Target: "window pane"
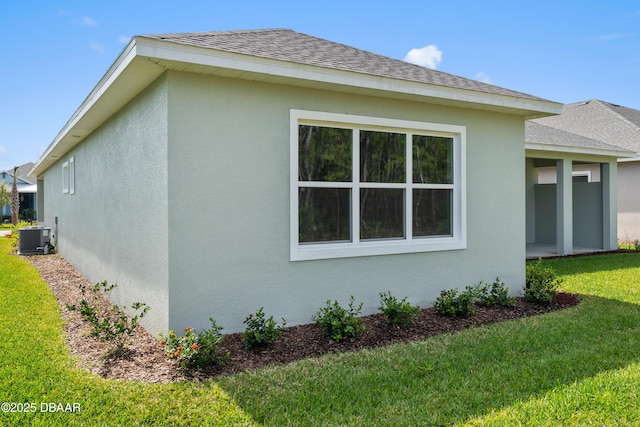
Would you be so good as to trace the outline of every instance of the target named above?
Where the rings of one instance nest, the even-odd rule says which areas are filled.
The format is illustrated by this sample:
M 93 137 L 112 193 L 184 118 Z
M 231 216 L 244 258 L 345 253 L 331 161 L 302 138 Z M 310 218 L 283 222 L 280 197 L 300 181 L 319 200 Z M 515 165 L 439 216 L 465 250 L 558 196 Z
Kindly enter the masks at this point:
M 395 133 L 367 131 L 360 131 L 360 174 L 362 182 L 371 182 L 402 183 L 406 182 L 405 171 L 405 153 L 406 135 Z
M 453 161 L 453 138 L 443 137 L 414 135 L 412 148 L 413 154 L 413 183 L 419 183 L 442 184 L 453 184 L 453 179 L 452 169 Z
M 400 189 L 374 189 L 366 188 L 360 190 L 360 237 L 362 240 L 369 239 L 404 238 L 404 190 Z
M 299 243 L 338 241 L 351 241 L 350 229 L 351 207 L 351 189 L 320 188 L 299 188 Z
M 348 182 L 352 180 L 352 130 L 316 126 L 300 125 L 298 138 L 299 150 L 299 181 L 317 181 Z
M 423 189 L 417 190 L 413 189 L 413 233 L 414 237 L 429 236 L 452 236 L 452 190 L 446 189 Z

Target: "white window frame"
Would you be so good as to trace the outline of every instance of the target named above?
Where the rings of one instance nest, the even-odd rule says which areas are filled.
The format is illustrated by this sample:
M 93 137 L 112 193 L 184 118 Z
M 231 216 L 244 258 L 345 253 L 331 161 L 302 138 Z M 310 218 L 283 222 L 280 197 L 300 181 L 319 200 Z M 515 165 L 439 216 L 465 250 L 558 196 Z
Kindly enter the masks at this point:
M 62 185 L 64 194 L 75 194 L 75 158 L 72 156 L 66 161 L 62 164 Z
M 592 174 L 590 170 L 581 170 L 579 171 L 572 171 L 572 177 L 587 177 L 587 182 L 591 183 L 592 182 Z
M 296 261 L 425 252 L 467 249 L 466 212 L 466 126 L 392 119 L 344 114 L 290 109 L 290 261 Z M 359 170 L 359 147 L 356 140 L 358 132 L 354 130 L 354 147 L 352 173 L 354 180 L 348 183 L 319 183 L 299 182 L 298 173 L 298 128 L 300 124 L 347 128 L 358 130 L 371 130 L 403 133 L 407 135 L 406 152 L 406 182 L 401 184 L 374 184 L 378 189 L 382 186 L 405 189 L 405 207 L 412 207 L 412 193 L 414 188 L 440 188 L 453 190 L 452 203 L 452 236 L 412 237 L 412 208 L 405 208 L 405 237 L 401 239 L 374 240 L 360 241 L 359 236 L 359 215 L 351 215 L 352 242 L 328 242 L 299 244 L 299 207 L 298 202 L 299 188 L 313 186 L 347 187 L 352 189 L 353 194 L 358 194 L 361 187 L 368 184 L 358 182 Z M 441 136 L 453 138 L 453 184 L 414 184 L 412 177 L 412 134 Z M 352 204 L 353 211 L 357 212 L 358 196 Z
M 67 195 L 70 191 L 69 184 L 70 184 L 69 180 L 70 176 L 69 171 L 69 161 L 65 161 L 62 165 L 62 183 L 63 193 Z
M 69 161 L 69 194 L 75 194 L 75 158 L 70 156 Z

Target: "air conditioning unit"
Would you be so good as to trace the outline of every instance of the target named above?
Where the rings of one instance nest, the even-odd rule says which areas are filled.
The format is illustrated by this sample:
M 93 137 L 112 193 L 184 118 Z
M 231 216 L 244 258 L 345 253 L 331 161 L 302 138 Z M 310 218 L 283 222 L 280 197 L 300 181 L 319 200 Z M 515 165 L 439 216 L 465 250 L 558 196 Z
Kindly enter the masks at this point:
M 18 230 L 18 235 L 19 239 L 18 250 L 18 254 L 39 254 L 49 252 L 44 248 L 50 243 L 51 235 L 51 229 L 48 227 L 25 227 Z

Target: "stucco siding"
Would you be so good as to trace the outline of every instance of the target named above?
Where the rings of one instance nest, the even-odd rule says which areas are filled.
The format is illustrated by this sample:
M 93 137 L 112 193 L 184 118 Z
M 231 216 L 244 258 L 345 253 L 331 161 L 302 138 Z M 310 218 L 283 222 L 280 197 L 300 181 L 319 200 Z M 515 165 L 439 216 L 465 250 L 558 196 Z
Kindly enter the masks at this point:
M 168 209 L 167 204 L 167 148 L 166 117 L 167 103 L 166 80 L 161 78 L 45 172 L 44 181 L 45 223 L 56 230 L 57 244 L 60 254 L 77 268 L 93 283 L 105 280 L 119 285 L 111 294 L 115 303 L 128 306 L 135 301 L 147 303 L 152 308 L 143 322 L 153 333 L 167 329 L 167 285 L 168 281 L 167 246 Z M 74 159 L 74 194 L 62 194 L 62 163 Z
M 244 317 L 262 306 L 277 318 L 284 316 L 291 325 L 311 322 L 311 315 L 330 298 L 345 303 L 350 295 L 363 302 L 365 313 L 375 313 L 379 304 L 379 292 L 390 290 L 397 297 L 408 296 L 411 303 L 430 306 L 441 290 L 494 280 L 498 276 L 517 294 L 524 283 L 525 241 L 525 216 L 524 123 L 521 117 L 502 114 L 399 101 L 189 74 L 169 72 L 168 77 L 168 195 L 169 327 L 179 330 L 187 326 L 207 327 L 211 315 L 229 332 L 242 331 Z M 289 258 L 289 112 L 291 108 L 467 126 L 467 249 L 437 252 L 292 262 Z
M 637 186 L 640 182 L 640 162 L 634 161 L 632 162 L 618 162 L 618 239 L 629 241 L 640 240 L 640 193 Z

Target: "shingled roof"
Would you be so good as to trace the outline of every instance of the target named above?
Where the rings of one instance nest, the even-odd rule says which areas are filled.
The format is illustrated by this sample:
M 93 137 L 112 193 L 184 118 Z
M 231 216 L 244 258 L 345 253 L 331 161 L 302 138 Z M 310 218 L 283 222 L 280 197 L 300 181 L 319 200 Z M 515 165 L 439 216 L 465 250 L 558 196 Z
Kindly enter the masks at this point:
M 47 148 L 30 173 L 38 177 L 63 155 L 83 140 L 167 71 L 186 72 L 220 77 L 240 79 L 355 94 L 421 102 L 429 102 L 442 105 L 519 115 L 526 118 L 542 117 L 560 113 L 561 104 L 541 98 L 416 65 L 286 29 L 254 30 L 164 34 L 152 34 L 133 37 L 129 43 Z
M 573 133 L 565 131 L 538 123 L 533 120 L 525 121 L 525 128 L 526 142 L 529 144 L 540 144 L 548 146 L 567 147 L 579 149 L 585 149 L 614 152 L 619 151 L 624 151 L 620 147 L 608 144 L 601 141 L 589 138 Z
M 240 54 L 338 70 L 349 71 L 375 76 L 386 77 L 447 87 L 532 100 L 545 100 L 538 97 L 438 71 L 334 42 L 286 29 L 254 30 L 161 34 L 149 34 L 140 37 Z
M 640 153 L 640 111 L 594 99 L 593 100 L 574 103 L 564 105 L 561 115 L 530 120 L 533 122 L 563 131 L 568 132 L 638 153 Z M 527 142 L 529 137 L 527 133 Z

